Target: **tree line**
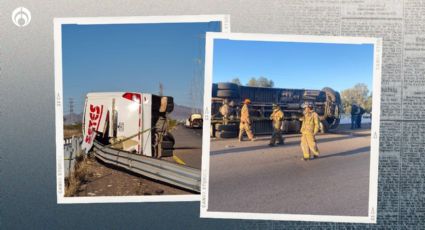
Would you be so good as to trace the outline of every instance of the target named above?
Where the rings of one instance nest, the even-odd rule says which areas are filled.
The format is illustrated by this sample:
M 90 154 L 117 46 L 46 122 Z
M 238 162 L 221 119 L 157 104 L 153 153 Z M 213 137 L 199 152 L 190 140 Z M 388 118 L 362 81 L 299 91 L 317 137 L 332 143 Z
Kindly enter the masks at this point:
M 366 84 L 361 83 L 357 83 L 354 87 L 346 89 L 341 91 L 341 99 L 345 114 L 350 114 L 351 112 L 351 106 L 352 104 L 356 104 L 362 107 L 366 112 L 370 113 L 372 109 L 372 92 L 369 93 L 369 90 Z

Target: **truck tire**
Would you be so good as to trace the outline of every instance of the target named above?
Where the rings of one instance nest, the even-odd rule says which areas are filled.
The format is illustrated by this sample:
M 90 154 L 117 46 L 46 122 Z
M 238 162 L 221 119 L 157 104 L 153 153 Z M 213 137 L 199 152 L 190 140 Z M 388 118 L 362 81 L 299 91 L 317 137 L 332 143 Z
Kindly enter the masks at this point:
M 219 89 L 217 92 L 217 97 L 222 98 L 234 98 L 239 97 L 239 92 L 235 90 L 223 89 Z
M 166 111 L 167 113 L 171 113 L 174 109 L 174 102 L 173 97 L 167 97 L 167 106 Z
M 325 120 L 321 121 L 320 120 L 319 129 L 320 133 L 327 133 L 329 128 L 329 123 Z
M 213 85 L 212 83 L 212 97 L 217 97 L 217 95 L 218 85 L 214 83 Z
M 161 157 L 172 157 L 173 155 L 173 150 L 171 149 L 163 149 L 162 152 Z
M 336 100 L 336 101 L 339 105 L 341 102 L 341 97 L 339 92 L 335 92 Z
M 161 144 L 163 150 L 166 149 L 173 149 L 174 147 L 174 143 L 171 141 L 163 141 Z
M 211 124 L 210 129 L 210 137 L 214 137 L 212 138 L 216 137 L 215 134 L 216 131 L 215 126 L 214 124 Z
M 339 124 L 340 120 L 339 116 L 340 116 L 339 106 L 341 105 L 341 98 L 339 93 L 328 87 L 326 87 L 321 90 L 327 93 L 326 94 L 331 100 L 334 104 L 334 114 L 329 114 L 325 115 L 327 116 L 326 120 L 328 125 L 328 129 L 332 129 L 336 128 Z
M 238 137 L 238 132 L 232 131 L 216 131 L 215 134 L 217 138 L 234 138 Z
M 225 124 L 221 124 L 219 125 L 215 128 L 219 131 L 224 131 L 237 132 L 238 130 L 238 128 L 236 124 L 231 124 L 223 125 Z
M 290 121 L 286 120 L 285 119 L 282 123 L 282 127 L 280 128 L 282 128 L 282 132 L 284 133 L 288 133 L 290 125 Z
M 217 89 L 222 90 L 233 90 L 237 91 L 239 87 L 237 84 L 233 83 L 218 83 L 217 85 Z
M 340 122 L 340 118 L 331 118 L 333 119 L 328 118 L 327 121 L 328 119 L 329 128 L 332 129 L 337 128 Z M 329 123 L 330 119 L 331 121 L 333 122 Z
M 340 123 L 340 118 L 336 118 L 334 123 L 332 125 L 333 128 L 336 128 Z
M 332 101 L 333 102 L 337 102 L 337 94 L 333 89 L 329 87 L 326 87 L 321 90 L 327 93 L 325 94 L 330 97 Z M 338 94 L 339 96 L 339 93 Z
M 238 137 L 238 132 L 234 131 L 221 131 L 220 135 L 222 139 L 223 138 L 234 138 Z
M 300 133 L 301 129 L 301 127 L 302 123 L 300 121 L 296 120 L 295 120 L 293 121 L 292 122 L 292 127 L 291 131 L 294 133 Z
M 175 141 L 175 139 L 171 133 L 167 133 L 167 134 L 163 136 L 163 141 L 167 141 L 171 142 L 174 147 Z

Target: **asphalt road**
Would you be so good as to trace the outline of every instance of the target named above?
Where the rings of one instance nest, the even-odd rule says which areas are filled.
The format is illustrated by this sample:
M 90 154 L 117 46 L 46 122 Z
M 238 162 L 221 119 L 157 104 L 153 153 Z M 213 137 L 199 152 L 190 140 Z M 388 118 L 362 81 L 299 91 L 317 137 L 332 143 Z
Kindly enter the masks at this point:
M 175 139 L 175 143 L 174 158 L 167 160 L 172 160 L 178 163 L 182 163 L 190 167 L 194 168 L 201 169 L 202 149 L 202 129 L 189 129 L 181 125 L 177 125 L 171 132 Z
M 307 162 L 301 161 L 300 135 L 287 135 L 285 146 L 267 147 L 269 137 L 261 137 L 255 142 L 244 141 L 240 143 L 236 139 L 212 140 L 211 146 L 208 211 L 265 213 L 329 215 L 368 216 L 370 130 L 365 129 L 352 132 L 348 130 L 337 133 L 318 135 L 317 140 L 321 154 L 320 158 Z

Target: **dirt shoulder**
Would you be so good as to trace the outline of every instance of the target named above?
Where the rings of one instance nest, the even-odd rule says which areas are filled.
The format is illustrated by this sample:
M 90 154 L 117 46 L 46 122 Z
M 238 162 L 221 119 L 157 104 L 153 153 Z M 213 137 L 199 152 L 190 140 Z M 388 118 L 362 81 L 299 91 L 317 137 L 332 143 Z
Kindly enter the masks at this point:
M 81 183 L 74 196 L 121 196 L 144 195 L 168 195 L 187 194 L 191 194 L 190 192 L 155 181 L 149 179 L 113 166 L 107 165 L 92 157 L 85 161 L 86 166 L 86 175 L 85 180 Z

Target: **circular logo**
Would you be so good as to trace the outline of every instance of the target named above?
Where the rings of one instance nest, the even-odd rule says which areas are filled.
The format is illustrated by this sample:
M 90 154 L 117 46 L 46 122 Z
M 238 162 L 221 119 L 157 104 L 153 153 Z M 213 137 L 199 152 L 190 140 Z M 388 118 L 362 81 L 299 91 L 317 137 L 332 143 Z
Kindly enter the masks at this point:
M 30 23 L 31 19 L 31 14 L 29 10 L 27 8 L 23 7 L 17 7 L 12 13 L 12 20 L 15 25 L 19 27 L 24 27 L 28 25 Z

